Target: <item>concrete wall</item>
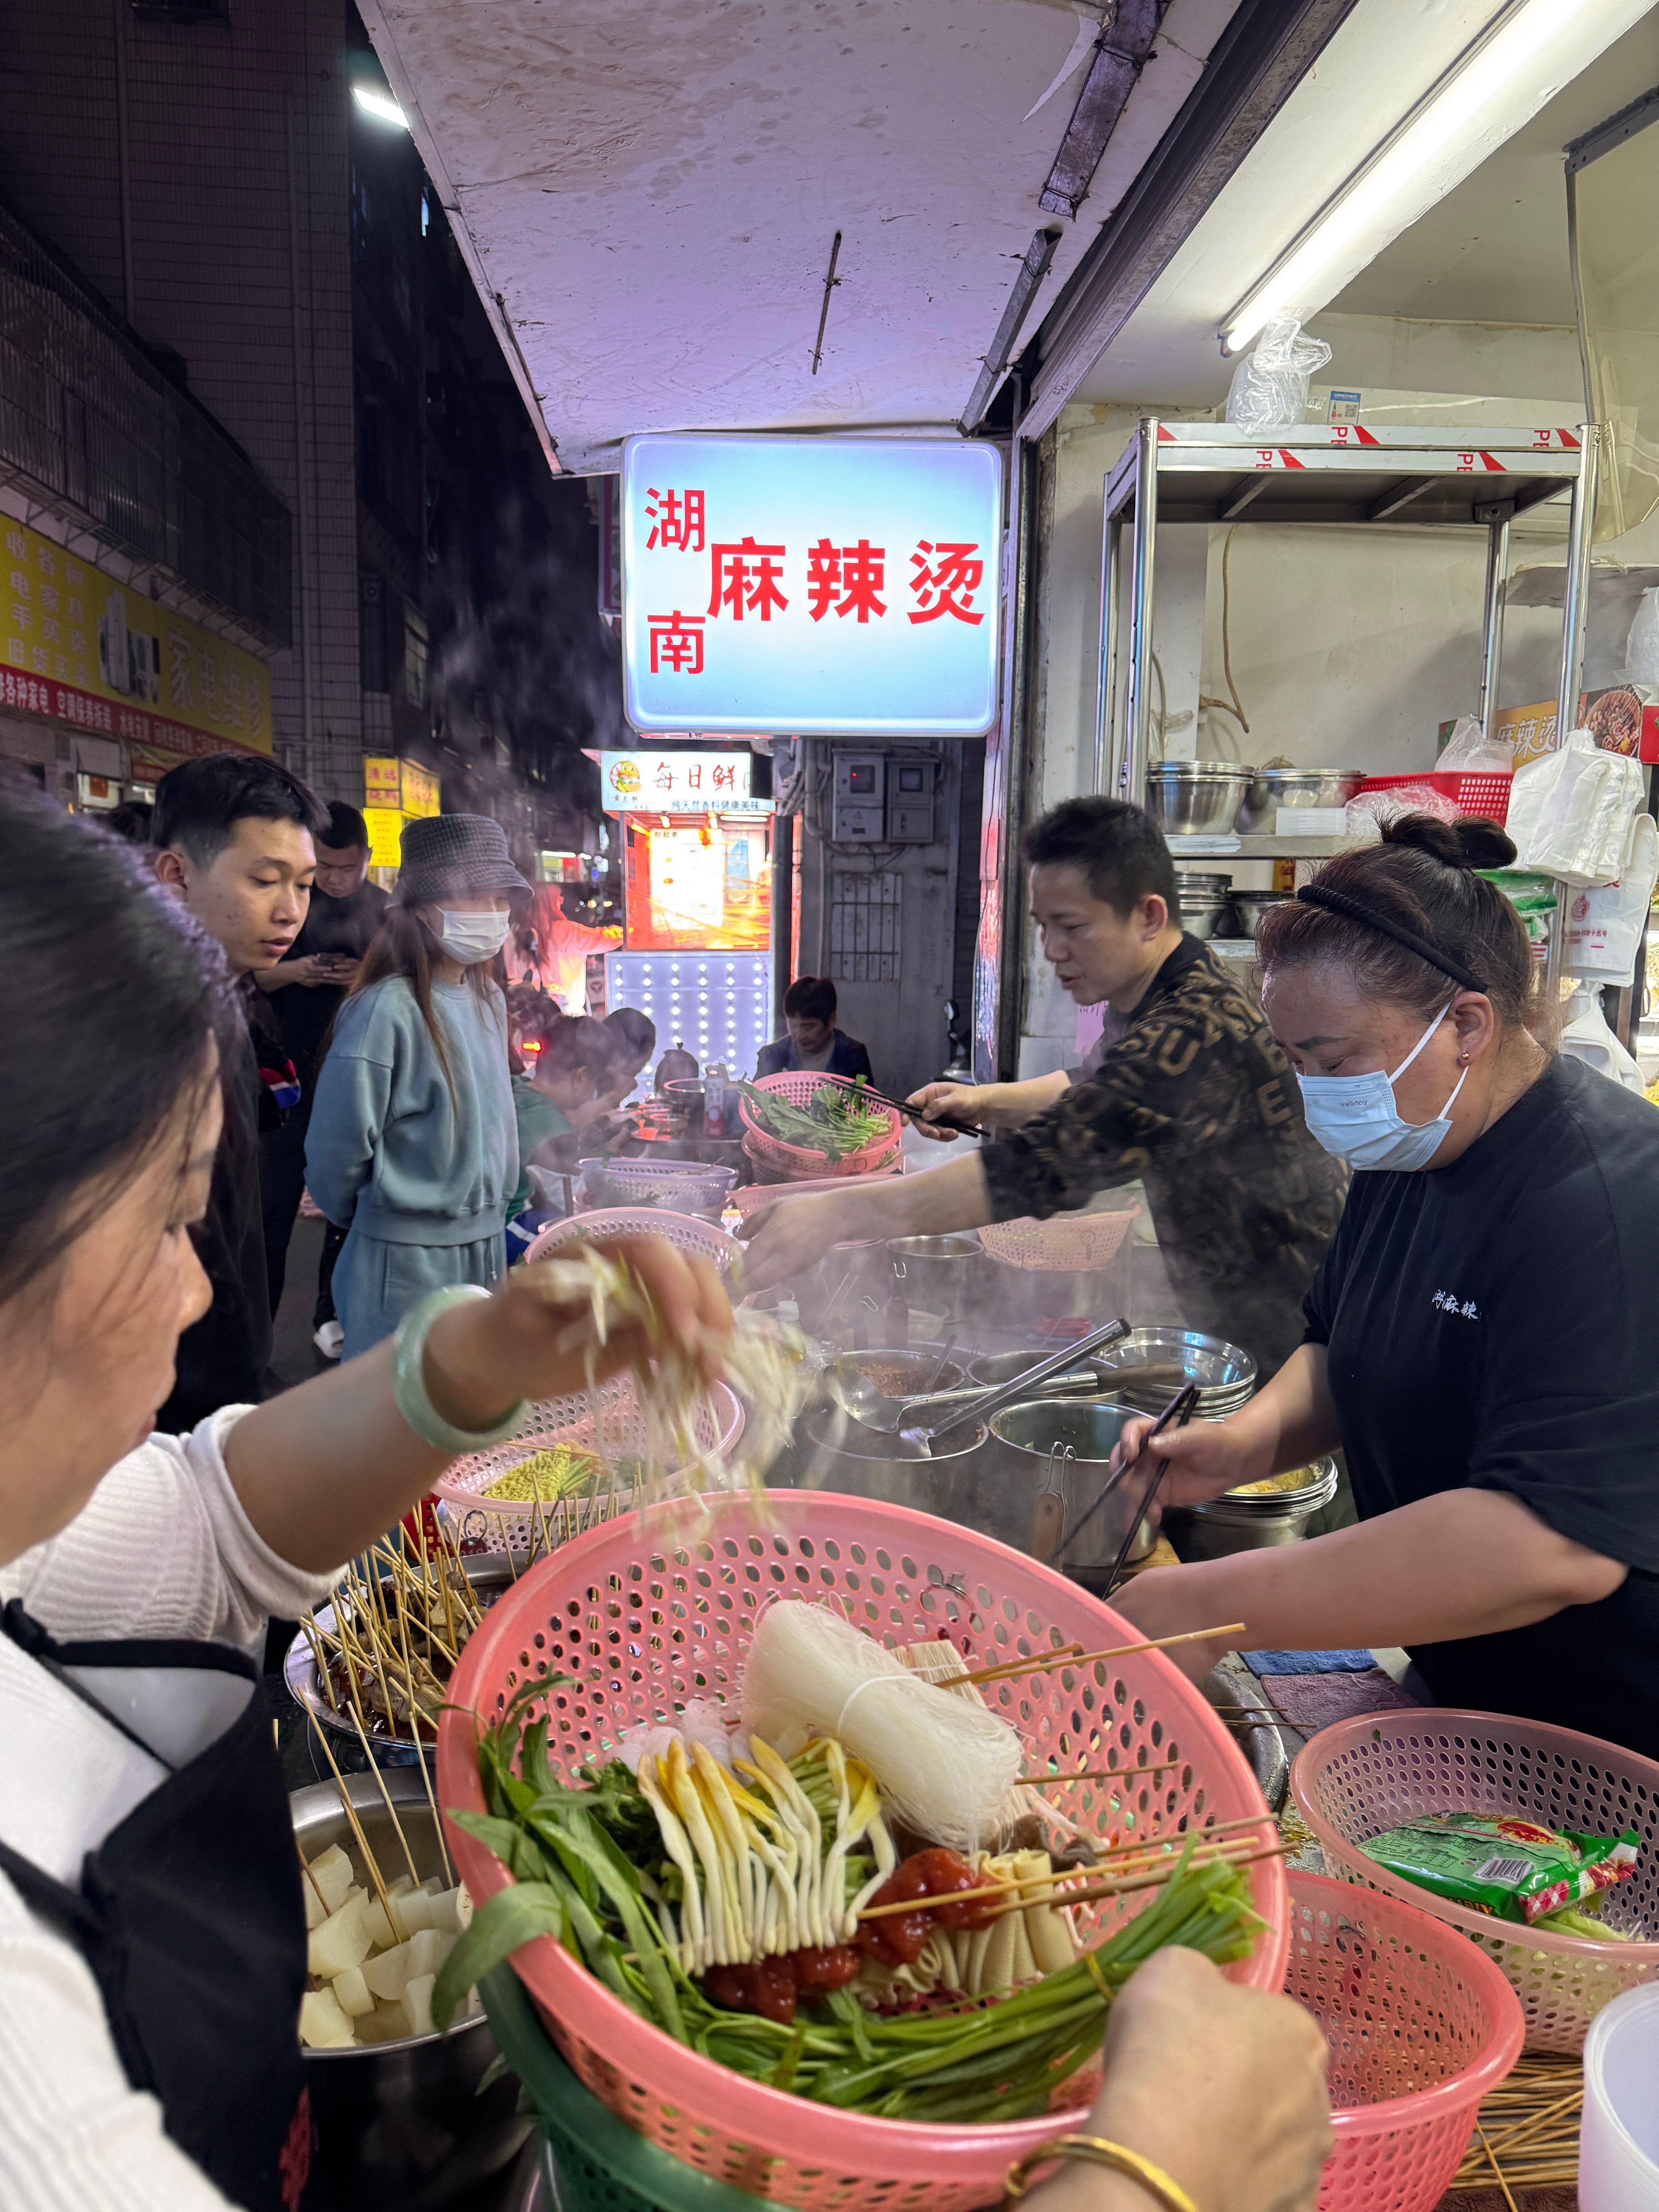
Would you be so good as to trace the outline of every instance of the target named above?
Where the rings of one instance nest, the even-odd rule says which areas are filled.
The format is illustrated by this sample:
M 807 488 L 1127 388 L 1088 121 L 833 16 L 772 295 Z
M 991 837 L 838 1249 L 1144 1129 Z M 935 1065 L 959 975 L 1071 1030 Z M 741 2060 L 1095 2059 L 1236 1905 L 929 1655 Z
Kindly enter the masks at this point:
M 182 356 L 191 390 L 243 446 L 288 503 L 294 520 L 295 645 L 273 661 L 273 720 L 279 750 L 330 796 L 361 797 L 346 85 L 340 66 L 343 24 L 338 0 L 231 0 L 228 22 L 185 26 L 140 18 L 124 0 L 58 0 L 52 7 L 14 6 L 6 11 L 6 52 L 0 67 L 0 192 L 97 288 L 147 343 Z

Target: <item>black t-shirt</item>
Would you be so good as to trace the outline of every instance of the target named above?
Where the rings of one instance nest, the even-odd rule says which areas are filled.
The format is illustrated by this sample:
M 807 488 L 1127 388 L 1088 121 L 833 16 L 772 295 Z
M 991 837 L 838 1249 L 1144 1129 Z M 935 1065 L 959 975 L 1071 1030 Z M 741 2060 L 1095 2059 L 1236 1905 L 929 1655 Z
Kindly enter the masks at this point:
M 342 955 L 360 959 L 379 930 L 389 902 L 388 893 L 368 881 L 343 900 L 313 889 L 305 925 L 284 959 L 291 960 L 311 955 Z M 267 996 L 267 1017 L 299 1073 L 307 1111 L 316 1077 L 318 1058 L 337 1010 L 345 993 L 336 986 L 290 984 Z
M 1515 1631 L 1418 1647 L 1412 1655 L 1442 1704 L 1550 1721 L 1659 1757 L 1659 1109 L 1575 1060 L 1561 1058 L 1458 1160 L 1439 1171 L 1357 1173 L 1342 1219 L 1305 1303 L 1309 1340 L 1328 1346 L 1328 1374 L 1361 1518 L 1464 1486 L 1507 1491 L 1561 1534 L 1630 1568 L 1613 1595 Z

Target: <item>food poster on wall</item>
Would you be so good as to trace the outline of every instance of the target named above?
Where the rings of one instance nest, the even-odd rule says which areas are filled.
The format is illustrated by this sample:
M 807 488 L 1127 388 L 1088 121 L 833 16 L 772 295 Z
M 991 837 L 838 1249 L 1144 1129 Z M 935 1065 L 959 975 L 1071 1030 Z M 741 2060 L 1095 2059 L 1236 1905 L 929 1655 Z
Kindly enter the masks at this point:
M 628 823 L 624 884 L 626 944 L 635 950 L 708 949 L 766 951 L 770 945 L 771 865 L 769 825 L 763 821 L 732 823 L 670 817 L 652 827 L 634 820 Z
M 270 670 L 262 660 L 126 586 L 19 521 L 0 521 L 5 556 L 0 606 L 0 704 L 54 717 L 131 744 L 189 757 L 234 748 L 270 754 L 272 749 Z

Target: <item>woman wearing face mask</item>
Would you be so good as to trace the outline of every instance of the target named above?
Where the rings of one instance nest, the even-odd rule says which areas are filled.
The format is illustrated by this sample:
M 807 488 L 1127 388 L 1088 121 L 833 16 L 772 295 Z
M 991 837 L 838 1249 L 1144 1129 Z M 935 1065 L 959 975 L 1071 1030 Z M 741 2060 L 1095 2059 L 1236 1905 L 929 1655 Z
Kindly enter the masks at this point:
M 1121 1597 L 1121 1610 L 1152 1635 L 1242 1620 L 1241 1648 L 1407 1647 L 1431 1703 L 1545 1719 L 1659 1756 L 1659 1113 L 1645 1101 L 1537 1042 L 1533 962 L 1520 917 L 1474 870 L 1510 864 L 1515 849 L 1494 824 L 1414 817 L 1327 865 L 1315 883 L 1265 915 L 1258 933 L 1266 1013 L 1300 1080 L 1310 1131 L 1355 1170 L 1342 1218 L 1305 1303 L 1307 1340 L 1275 1378 L 1237 1415 L 1161 1436 L 1165 1504 L 1192 1504 L 1344 1447 L 1361 1522 L 1304 1544 L 1144 1573 Z M 1182 1664 L 1201 1675 L 1221 1647 L 1185 1646 Z M 1127 1428 L 1122 1449 L 1137 1451 L 1149 1424 Z
M 503 1271 L 507 1208 L 520 1177 L 519 1142 L 508 1066 L 506 1004 L 494 971 L 515 904 L 528 901 L 532 889 L 512 864 L 502 829 L 491 818 L 447 814 L 410 823 L 403 834 L 401 870 L 392 903 L 341 1009 L 319 1075 L 306 1152 L 307 1188 L 325 1217 L 349 1231 L 336 1264 L 332 1291 L 349 1358 L 392 1334 L 404 1314 L 428 1291 L 452 1284 L 491 1285 Z

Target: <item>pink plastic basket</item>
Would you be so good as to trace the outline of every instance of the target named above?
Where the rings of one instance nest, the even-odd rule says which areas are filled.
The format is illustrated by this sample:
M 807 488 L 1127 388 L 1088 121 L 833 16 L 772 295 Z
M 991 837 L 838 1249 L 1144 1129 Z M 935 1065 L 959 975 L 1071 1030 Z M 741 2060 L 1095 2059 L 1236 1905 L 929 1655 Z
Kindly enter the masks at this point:
M 1503 772 L 1433 771 L 1404 775 L 1368 776 L 1359 787 L 1361 793 L 1392 790 L 1411 785 L 1423 786 L 1452 800 L 1464 816 L 1485 817 L 1502 825 L 1506 819 L 1512 784 L 1512 775 Z
M 1455 1710 L 1422 1709 L 1367 1713 L 1323 1729 L 1298 1753 L 1290 1783 L 1302 1815 L 1322 1844 L 1329 1873 L 1411 1904 L 1458 1930 L 1497 1962 L 1522 2001 L 1529 2050 L 1579 2051 L 1594 2014 L 1623 1990 L 1659 1977 L 1659 1940 L 1600 1942 L 1534 1929 L 1463 1909 L 1383 1871 L 1358 1849 L 1359 1843 L 1409 1818 L 1436 1810 L 1508 1814 L 1583 1833 L 1612 1833 L 1633 1826 L 1644 1841 L 1633 1876 L 1606 1894 L 1604 1917 L 1612 1926 L 1651 1937 L 1659 1928 L 1659 1764 L 1600 1740 L 1528 1720 Z
M 998 1263 L 1029 1270 L 1093 1272 L 1104 1269 L 1116 1255 L 1139 1212 L 1139 1206 L 1123 1212 L 1098 1214 L 1071 1214 L 1043 1219 L 1024 1218 L 980 1228 L 979 1239 L 986 1253 Z
M 884 1115 L 888 1133 L 856 1152 L 833 1160 L 769 1135 L 760 1126 L 749 1099 L 740 1095 L 741 1116 L 744 1129 L 744 1149 L 758 1167 L 769 1167 L 789 1179 L 856 1175 L 885 1163 L 902 1139 L 901 1116 L 891 1109 L 872 1106 L 871 1111 Z M 779 1096 L 797 1107 L 805 1108 L 819 1090 L 828 1084 L 849 1091 L 859 1087 L 847 1079 L 810 1072 L 787 1072 L 758 1079 L 756 1089 Z
M 759 1182 L 735 1188 L 730 1194 L 729 1202 L 744 1219 L 768 1206 L 804 1197 L 814 1197 L 855 1188 L 864 1188 L 872 1182 L 895 1179 L 902 1170 L 896 1162 L 890 1167 L 877 1168 L 860 1176 L 815 1178 L 805 1182 Z
M 528 1551 L 535 1544 L 562 1545 L 590 1528 L 632 1510 L 638 1501 L 635 1482 L 622 1478 L 598 1495 L 538 1506 L 534 1502 L 485 1498 L 483 1491 L 536 1451 L 564 1444 L 593 1455 L 611 1468 L 643 1454 L 647 1430 L 631 1377 L 619 1376 L 588 1395 L 565 1395 L 532 1402 L 516 1436 L 506 1443 L 454 1460 L 434 1486 L 465 1541 L 482 1540 L 489 1551 Z M 695 1443 L 712 1455 L 724 1458 L 742 1436 L 745 1418 L 743 1405 L 727 1384 L 718 1382 L 699 1401 L 692 1422 Z M 684 1484 L 687 1469 L 671 1470 L 665 1479 L 669 1485 Z
M 537 1236 L 526 1254 L 525 1265 L 553 1255 L 568 1244 L 611 1237 L 659 1235 L 684 1251 L 711 1259 L 724 1276 L 742 1252 L 742 1246 L 725 1231 L 697 1218 L 653 1207 L 597 1209 L 551 1224 Z
M 785 1594 L 828 1598 L 890 1645 L 945 1637 L 978 1665 L 1080 1642 L 1086 1650 L 1134 1640 L 1127 1623 L 1060 1575 L 974 1531 L 877 1501 L 821 1492 L 771 1492 L 759 1509 L 747 1495 L 672 1503 L 591 1531 L 535 1569 L 492 1608 L 465 1648 L 440 1731 L 439 1779 L 445 1807 L 483 1808 L 470 1711 L 489 1721 L 517 1683 L 538 1673 L 573 1674 L 581 1686 L 550 1695 L 549 1757 L 566 1778 L 607 1749 L 628 1723 L 667 1713 L 691 1695 L 735 1697 L 757 1610 Z M 1054 2116 L 1001 2124 L 928 2126 L 831 2111 L 744 2079 L 676 2043 L 625 2008 L 550 1938 L 524 1946 L 512 1960 L 565 2057 L 588 2087 L 635 2130 L 690 2166 L 750 2193 L 821 2212 L 960 2212 L 995 2202 L 1007 2164 L 1054 2133 Z M 1067 1769 L 1181 1763 L 1140 1786 L 1079 1784 L 1066 1794 L 1073 1817 L 1098 1836 L 1174 1832 L 1181 1823 L 1264 1814 L 1261 1792 L 1223 1723 L 1161 1652 L 1079 1668 L 1061 1664 L 987 1692 L 1023 1733 L 1034 1761 Z M 1272 1857 L 1249 1868 L 1255 1901 L 1270 1931 L 1230 1978 L 1269 1990 L 1281 1985 L 1289 1934 L 1283 1862 Z M 479 1842 L 452 1829 L 454 1860 L 475 1900 L 507 1885 L 507 1870 Z M 1147 1905 L 1148 1892 L 1079 1908 L 1085 1927 L 1100 1935 Z M 1087 2069 L 1062 2091 L 1067 2111 L 1091 2099 L 1094 2084 Z
M 1335 2146 L 1322 2172 L 1319 2212 L 1426 2212 L 1439 2201 L 1468 2143 L 1481 2100 L 1510 2072 L 1522 2045 L 1521 2006 L 1498 1967 L 1424 1911 L 1324 1877 L 1293 1871 L 1289 1875 L 1291 1943 L 1284 1989 L 1317 2017 L 1330 2045 L 1329 2085 Z

